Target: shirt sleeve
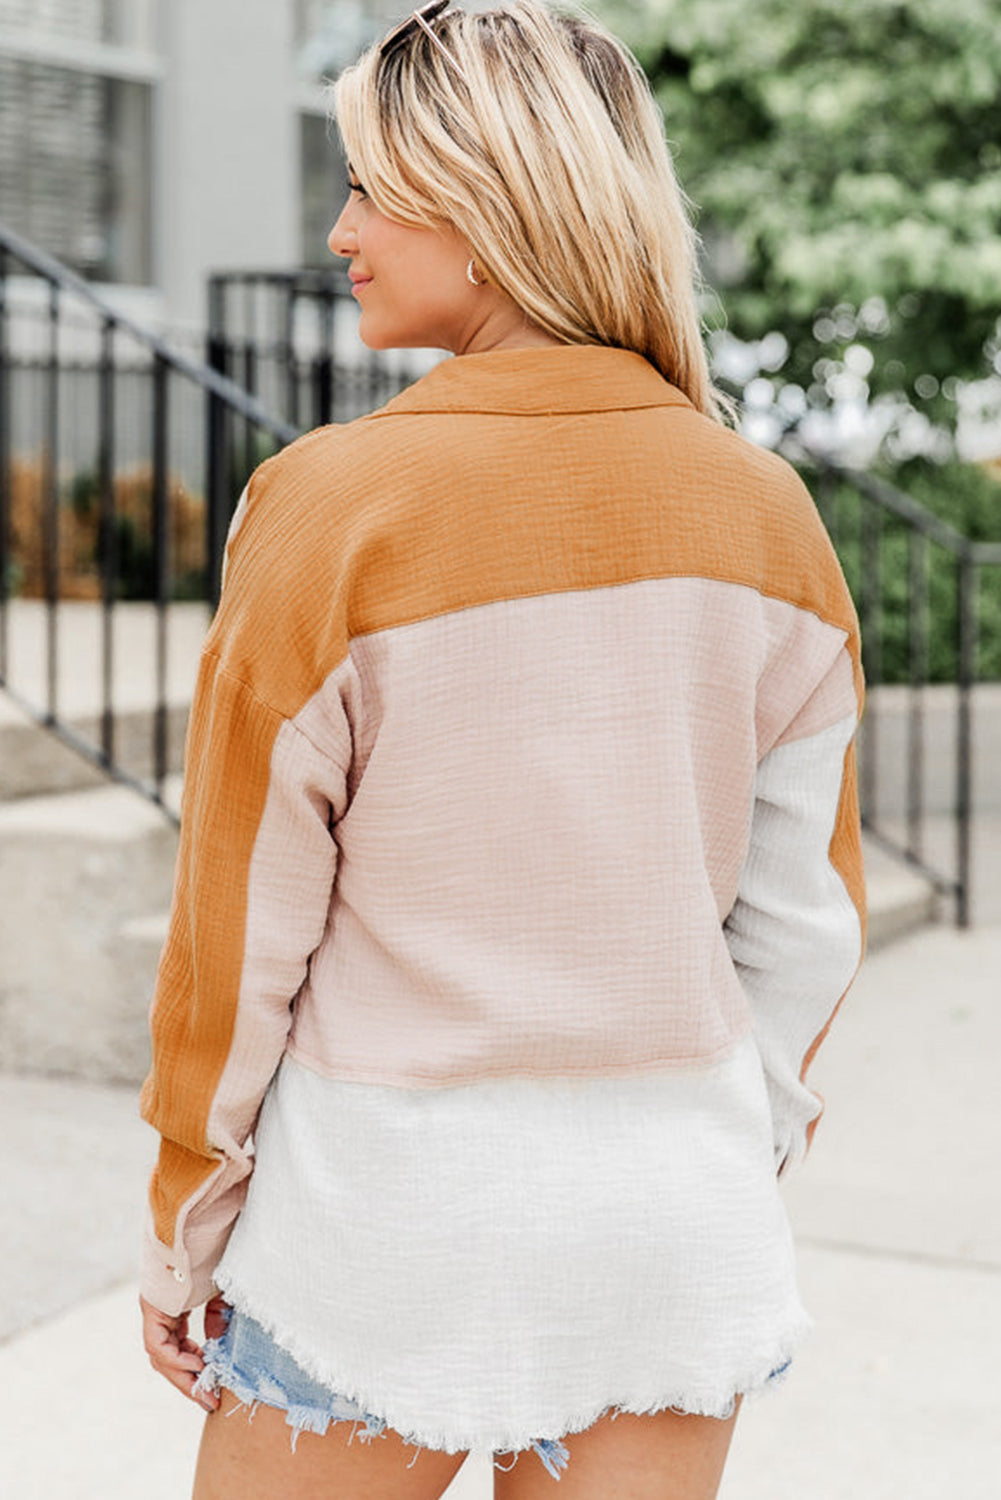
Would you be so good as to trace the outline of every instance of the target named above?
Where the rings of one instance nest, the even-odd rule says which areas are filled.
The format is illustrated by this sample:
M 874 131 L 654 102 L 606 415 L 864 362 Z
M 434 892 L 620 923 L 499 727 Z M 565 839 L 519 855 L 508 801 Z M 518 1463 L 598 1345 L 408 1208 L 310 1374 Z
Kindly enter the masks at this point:
M 847 649 L 835 663 L 813 700 L 825 702 L 827 722 L 817 725 L 816 714 L 804 713 L 758 764 L 748 852 L 739 881 L 737 898 L 724 926 L 730 953 L 752 1011 L 754 1032 L 762 1060 L 772 1110 L 776 1166 L 780 1172 L 804 1156 L 823 1107 L 820 1097 L 806 1085 L 806 1072 L 863 958 L 865 911 L 855 763 L 855 740 L 858 712 Z
M 151 1178 L 142 1275 L 143 1296 L 166 1313 L 177 1313 L 202 1303 L 213 1291 L 212 1275 L 243 1202 L 253 1162 L 252 1132 L 263 1096 L 284 1052 L 296 995 L 307 978 L 309 961 L 324 932 L 337 866 L 334 826 L 344 810 L 352 738 L 334 678 L 303 692 L 301 713 L 276 709 L 260 685 L 292 676 L 287 629 L 256 595 L 233 608 L 233 579 L 227 616 L 238 623 L 213 629 L 200 666 L 188 729 L 181 832 L 168 937 L 162 951 L 151 1010 L 152 1066 L 142 1091 L 141 1114 L 161 1135 L 158 1159 Z M 227 652 L 233 634 L 240 649 Z

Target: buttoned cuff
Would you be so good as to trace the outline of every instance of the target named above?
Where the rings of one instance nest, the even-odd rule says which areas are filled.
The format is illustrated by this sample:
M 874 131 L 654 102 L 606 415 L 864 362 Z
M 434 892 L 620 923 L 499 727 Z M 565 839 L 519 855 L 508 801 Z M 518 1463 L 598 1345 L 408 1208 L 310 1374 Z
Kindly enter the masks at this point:
M 215 1290 L 210 1271 L 203 1267 L 192 1267 L 186 1251 L 181 1247 L 168 1247 L 157 1239 L 151 1228 L 147 1227 L 144 1235 L 140 1281 L 140 1293 L 150 1303 L 165 1313 L 175 1316 L 195 1308 L 209 1299 Z

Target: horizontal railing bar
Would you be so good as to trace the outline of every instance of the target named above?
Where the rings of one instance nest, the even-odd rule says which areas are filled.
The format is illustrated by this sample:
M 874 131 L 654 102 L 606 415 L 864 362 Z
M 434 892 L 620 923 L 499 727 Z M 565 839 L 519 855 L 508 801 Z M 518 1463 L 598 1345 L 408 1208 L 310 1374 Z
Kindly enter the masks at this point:
M 101 359 L 99 347 L 100 328 L 95 324 L 92 329 L 95 343 L 94 353 L 90 356 L 77 355 L 72 358 L 60 358 L 59 367 L 62 374 L 84 375 L 91 374 L 99 370 Z M 23 372 L 34 373 L 46 367 L 48 361 L 47 356 L 41 353 L 34 355 L 15 354 L 8 358 L 7 363 L 10 368 Z M 140 378 L 150 374 L 154 364 L 154 355 L 140 363 L 115 357 L 115 374 Z
M 879 477 L 852 469 L 845 469 L 833 464 L 836 474 L 846 482 L 855 486 L 860 493 L 899 516 L 915 528 L 960 556 L 967 555 L 971 544 L 967 537 L 921 505 L 909 495 Z
M 283 362 L 286 349 L 284 343 L 264 344 L 251 339 L 226 339 L 217 341 L 238 359 L 244 359 L 250 351 L 265 368 L 275 374 L 275 367 Z M 93 331 L 95 347 L 92 355 L 60 359 L 60 374 L 82 376 L 99 373 L 101 358 L 99 346 L 100 330 L 95 324 Z M 115 368 L 116 375 L 141 379 L 152 376 L 155 355 L 140 363 L 124 360 L 116 355 Z M 34 356 L 13 355 L 6 362 L 9 368 L 23 374 L 33 374 L 46 369 L 48 357 L 40 353 Z M 328 353 L 319 340 L 296 356 L 305 366 L 319 357 L 328 357 Z M 342 378 L 349 379 L 358 374 L 358 366 L 344 361 L 335 361 L 330 355 L 334 371 Z M 295 435 L 300 435 L 298 429 L 291 429 Z M 251 414 L 240 412 L 245 417 Z
M 316 267 L 306 267 L 283 271 L 257 271 L 246 269 L 216 272 L 210 277 L 211 281 L 229 284 L 259 283 L 266 285 L 284 287 L 292 283 L 298 286 L 317 285 L 322 289 L 332 285 L 350 287 L 350 280 L 346 269 L 332 266 L 328 269 Z
M 201 387 L 219 396 L 242 415 L 252 420 L 283 444 L 293 442 L 300 434 L 298 428 L 274 416 L 257 400 L 248 396 L 237 384 L 206 365 L 199 364 L 173 348 L 166 342 L 111 306 L 82 278 L 5 226 L 0 226 L 0 241 L 14 258 L 54 285 L 74 294 L 92 306 L 101 316 L 126 332 L 141 345 Z
M 887 481 L 861 471 L 843 467 L 825 458 L 819 458 L 791 442 L 784 442 L 779 449 L 791 461 L 798 463 L 808 460 L 820 472 L 841 481 L 867 499 L 894 514 L 957 556 L 966 556 L 974 545 L 996 546 L 997 560 L 1001 561 L 1001 544 L 974 544 L 960 532 L 904 492 L 897 489 Z

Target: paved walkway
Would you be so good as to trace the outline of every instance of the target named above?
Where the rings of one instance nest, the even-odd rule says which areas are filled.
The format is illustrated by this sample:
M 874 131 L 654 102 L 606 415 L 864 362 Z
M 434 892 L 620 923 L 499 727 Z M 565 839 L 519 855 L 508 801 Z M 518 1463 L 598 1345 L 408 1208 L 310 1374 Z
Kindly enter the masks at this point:
M 964 935 L 933 927 L 872 955 L 815 1067 L 814 1079 L 830 1104 L 811 1159 L 787 1190 L 798 1238 L 803 1292 L 817 1325 L 782 1390 L 747 1405 L 722 1490 L 722 1500 L 998 1500 L 1001 1488 L 1001 1201 L 997 1060 L 1001 1053 L 1001 925 Z M 0 1076 L 0 1168 L 4 1185 L 0 1343 L 0 1494 L 71 1500 L 185 1500 L 200 1428 L 199 1413 L 150 1372 L 139 1346 L 134 1277 L 136 1228 L 153 1138 L 137 1118 L 132 1090 Z M 449 1491 L 449 1500 L 486 1500 L 491 1493 L 489 1459 L 474 1453 Z

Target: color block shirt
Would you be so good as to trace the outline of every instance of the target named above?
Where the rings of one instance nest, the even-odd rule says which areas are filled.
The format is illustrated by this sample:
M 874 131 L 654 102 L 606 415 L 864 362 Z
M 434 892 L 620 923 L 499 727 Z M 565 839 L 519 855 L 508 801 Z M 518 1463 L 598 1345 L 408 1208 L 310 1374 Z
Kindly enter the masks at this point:
M 309 434 L 256 470 L 231 532 L 223 598 L 206 641 L 190 720 L 177 885 L 152 1011 L 154 1057 L 142 1109 L 163 1138 L 152 1186 L 143 1293 L 166 1312 L 196 1306 L 218 1286 L 316 1375 L 416 1441 L 443 1448 L 513 1448 L 586 1425 L 606 1408 L 722 1411 L 785 1361 L 805 1325 L 775 1170 L 802 1153 L 821 1106 L 804 1073 L 861 958 L 864 917 L 853 750 L 862 692 L 856 617 L 836 559 L 807 491 L 786 463 L 702 416 L 638 354 L 604 347 L 563 346 L 462 356 L 443 363 L 372 416 Z

